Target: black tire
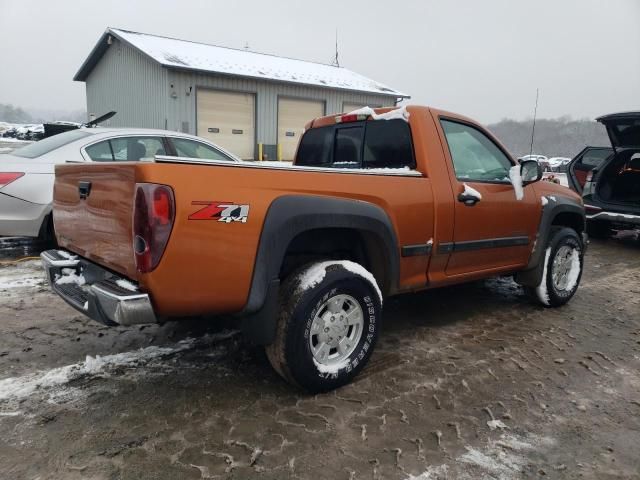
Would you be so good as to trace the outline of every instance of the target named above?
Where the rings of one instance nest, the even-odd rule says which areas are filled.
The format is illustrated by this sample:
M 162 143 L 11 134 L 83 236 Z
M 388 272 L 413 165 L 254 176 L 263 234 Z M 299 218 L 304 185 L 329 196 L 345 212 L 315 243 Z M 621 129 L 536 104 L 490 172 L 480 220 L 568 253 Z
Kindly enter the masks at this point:
M 587 232 L 590 237 L 600 239 L 604 239 L 609 237 L 612 235 L 612 231 L 611 227 L 609 223 L 604 221 L 588 220 L 587 223 Z
M 528 293 L 545 307 L 557 307 L 566 304 L 573 296 L 577 290 L 580 282 L 583 270 L 584 251 L 581 239 L 576 231 L 567 227 L 553 227 L 543 258 L 544 263 L 543 277 L 538 287 L 525 287 Z M 554 267 L 554 261 L 563 247 L 568 247 L 571 256 L 576 254 L 578 259 L 578 263 L 575 267 L 571 267 L 570 271 L 566 274 L 569 279 L 565 289 L 561 289 L 557 287 L 553 279 Z M 576 268 L 579 264 L 579 271 L 575 272 L 572 268 Z M 568 251 L 565 248 L 561 253 Z M 575 277 L 571 276 L 577 274 Z
M 266 347 L 266 353 L 274 369 L 287 381 L 303 389 L 313 393 L 329 391 L 349 383 L 364 367 L 371 355 L 377 341 L 381 318 L 381 300 L 377 288 L 366 276 L 352 271 L 361 268 L 358 264 L 339 262 L 322 262 L 309 265 L 293 273 L 285 280 L 280 289 L 279 315 L 275 342 Z M 310 340 L 312 323 L 317 314 L 321 314 L 327 301 L 337 295 L 348 295 L 357 302 L 362 311 L 361 334 L 353 351 L 338 366 L 328 367 L 319 364 L 314 358 L 310 344 L 314 337 Z M 309 283 L 309 275 L 322 270 L 324 267 L 325 275 L 318 283 L 305 289 L 302 284 Z

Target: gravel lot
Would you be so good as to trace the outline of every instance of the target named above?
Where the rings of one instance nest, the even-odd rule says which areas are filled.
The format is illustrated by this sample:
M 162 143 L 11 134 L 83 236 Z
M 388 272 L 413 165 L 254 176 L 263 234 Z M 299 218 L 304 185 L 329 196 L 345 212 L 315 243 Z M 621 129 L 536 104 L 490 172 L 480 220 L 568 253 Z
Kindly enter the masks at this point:
M 294 390 L 276 377 L 261 350 L 247 346 L 229 321 L 205 319 L 138 328 L 107 328 L 84 318 L 45 288 L 37 260 L 0 266 L 0 473 L 6 479 L 137 479 L 218 478 L 401 479 L 640 478 L 640 239 L 631 234 L 590 244 L 582 287 L 569 305 L 559 309 L 543 309 L 530 302 L 510 279 L 499 279 L 390 299 L 386 304 L 382 337 L 370 364 L 355 383 L 327 395 L 309 396 Z M 6 244 L 0 255 L 10 259 L 35 253 L 37 246 L 19 243 Z

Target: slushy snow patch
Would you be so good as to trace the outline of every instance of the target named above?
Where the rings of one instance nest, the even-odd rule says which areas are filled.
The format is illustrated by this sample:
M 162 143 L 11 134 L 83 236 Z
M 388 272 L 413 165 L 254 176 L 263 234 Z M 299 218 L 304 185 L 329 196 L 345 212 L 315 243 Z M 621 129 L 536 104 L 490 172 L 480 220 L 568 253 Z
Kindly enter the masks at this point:
M 463 182 L 464 189 L 463 194 L 466 195 L 471 196 L 479 200 L 483 199 L 482 198 L 482 195 L 478 191 L 464 183 Z
M 62 275 L 56 275 L 54 280 L 57 285 L 70 284 L 75 284 L 79 286 L 85 285 L 86 281 L 83 274 L 76 274 L 75 270 L 71 268 L 62 268 Z
M 345 115 L 364 115 L 371 116 L 375 120 L 387 120 L 400 119 L 408 122 L 410 114 L 406 109 L 406 106 L 399 107 L 397 108 L 381 114 L 377 114 L 373 108 L 367 106 L 355 110 L 348 113 Z
M 299 279 L 299 291 L 304 291 L 313 288 L 323 280 L 326 274 L 326 268 L 333 265 L 340 265 L 350 272 L 363 278 L 373 285 L 378 295 L 381 305 L 383 301 L 382 293 L 375 279 L 372 274 L 359 264 L 351 261 L 346 260 L 336 261 L 330 261 L 320 262 L 312 265 L 303 273 Z
M 233 330 L 229 330 L 197 339 L 191 338 L 182 340 L 175 345 L 163 347 L 157 346 L 148 347 L 133 351 L 103 356 L 97 355 L 93 357 L 88 355 L 84 362 L 69 365 L 48 370 L 31 373 L 20 377 L 13 377 L 0 380 L 0 401 L 21 400 L 40 392 L 47 394 L 50 399 L 59 396 L 64 397 L 64 389 L 70 390 L 67 384 L 78 379 L 91 376 L 96 377 L 103 377 L 108 375 L 110 370 L 117 368 L 133 368 L 146 365 L 152 361 L 177 353 L 195 348 L 200 344 L 209 345 L 216 342 L 229 339 L 240 332 Z
M 122 288 L 133 292 L 137 292 L 138 290 L 137 286 L 131 282 L 125 279 L 119 279 L 115 281 L 117 285 Z
M 102 374 L 110 367 L 130 367 L 145 363 L 151 360 L 190 348 L 192 341 L 180 342 L 176 348 L 152 346 L 135 351 L 96 357 L 87 356 L 84 362 L 29 374 L 19 377 L 13 377 L 0 380 L 0 401 L 27 398 L 37 391 L 59 387 L 84 376 Z
M 494 420 L 496 419 L 487 422 L 487 426 L 492 430 L 500 429 L 501 430 L 509 428 L 500 420 Z
M 520 169 L 521 169 L 520 165 L 515 165 L 510 168 L 509 173 L 509 178 L 514 188 L 515 194 L 517 200 L 522 200 L 524 195 L 522 178 L 521 176 Z

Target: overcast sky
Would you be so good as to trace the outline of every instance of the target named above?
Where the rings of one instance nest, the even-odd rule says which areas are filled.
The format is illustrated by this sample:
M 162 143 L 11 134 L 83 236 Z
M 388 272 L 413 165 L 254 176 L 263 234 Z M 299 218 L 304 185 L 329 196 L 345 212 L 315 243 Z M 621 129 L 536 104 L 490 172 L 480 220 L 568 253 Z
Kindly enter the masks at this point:
M 622 110 L 640 109 L 640 0 L 323 0 L 319 1 L 275 0 L 216 1 L 212 0 L 80 0 L 40 1 L 0 0 L 0 103 L 9 103 L 27 108 L 73 110 L 85 109 L 85 85 L 71 79 L 102 33 L 109 26 L 239 48 L 247 44 L 255 51 L 330 63 L 334 54 L 335 32 L 338 28 L 340 65 L 412 95 L 411 103 L 431 105 L 462 113 L 489 124 L 506 117 L 520 119 L 532 116 L 536 89 L 540 89 L 539 117 L 590 117 Z

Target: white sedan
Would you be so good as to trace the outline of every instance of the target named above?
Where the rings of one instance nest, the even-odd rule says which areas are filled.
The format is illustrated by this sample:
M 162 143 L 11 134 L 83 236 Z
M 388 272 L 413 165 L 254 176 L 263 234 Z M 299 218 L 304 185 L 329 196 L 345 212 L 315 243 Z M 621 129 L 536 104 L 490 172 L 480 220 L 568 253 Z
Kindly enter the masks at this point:
M 5 154 L 0 154 L 0 236 L 19 236 L 51 238 L 53 232 L 51 216 L 51 206 L 55 173 L 55 165 L 68 162 L 103 162 L 153 160 L 156 155 L 160 155 L 240 162 L 234 155 L 198 137 L 164 130 L 112 128 L 95 127 L 76 129 L 47 138 Z

